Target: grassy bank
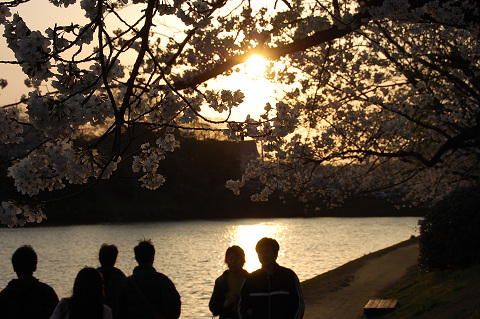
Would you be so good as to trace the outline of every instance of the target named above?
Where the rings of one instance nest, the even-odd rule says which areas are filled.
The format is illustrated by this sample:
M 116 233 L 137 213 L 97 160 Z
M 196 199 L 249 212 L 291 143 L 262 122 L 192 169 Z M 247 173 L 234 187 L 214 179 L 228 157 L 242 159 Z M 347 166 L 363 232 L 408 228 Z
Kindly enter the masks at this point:
M 445 318 L 466 319 L 480 318 L 480 264 L 466 269 L 446 272 L 441 272 L 421 273 L 417 270 L 412 270 L 406 278 L 401 283 L 385 292 L 383 298 L 388 299 L 398 299 L 399 303 L 396 309 L 391 313 L 382 317 L 384 319 L 403 319 L 407 318 L 412 319 L 416 318 L 427 319 L 441 319 Z

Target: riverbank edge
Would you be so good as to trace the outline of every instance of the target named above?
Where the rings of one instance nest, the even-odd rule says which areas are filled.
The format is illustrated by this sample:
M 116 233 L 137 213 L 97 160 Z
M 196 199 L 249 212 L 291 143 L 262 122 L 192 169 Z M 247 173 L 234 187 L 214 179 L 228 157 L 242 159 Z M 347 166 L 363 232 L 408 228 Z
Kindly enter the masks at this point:
M 302 287 L 306 287 L 312 285 L 316 285 L 321 284 L 321 281 L 337 276 L 342 276 L 348 272 L 354 272 L 374 258 L 377 258 L 401 247 L 405 247 L 410 245 L 419 243 L 419 238 L 412 235 L 409 239 L 398 243 L 393 245 L 371 253 L 365 255 L 329 271 L 306 280 L 301 283 Z
M 302 282 L 301 285 L 304 292 L 306 310 L 309 310 L 304 318 L 310 319 L 319 317 L 321 311 L 323 315 L 327 314 L 333 319 L 337 318 L 330 311 L 323 308 L 318 308 L 318 298 L 321 298 L 323 304 L 327 302 L 328 308 L 335 307 L 341 307 L 344 316 L 347 312 L 350 318 L 358 318 L 354 316 L 361 312 L 362 306 L 358 304 L 358 299 L 362 299 L 366 297 L 365 292 L 360 296 L 354 296 L 350 294 L 353 292 L 346 289 L 359 274 L 367 269 L 371 272 L 376 273 L 380 270 L 378 267 L 385 269 L 389 272 L 393 271 L 399 274 L 397 280 L 390 282 L 387 287 L 382 286 L 385 281 L 383 280 L 377 281 L 373 280 L 368 283 L 368 291 L 376 291 L 381 295 L 406 278 L 410 272 L 418 268 L 418 259 L 415 260 L 412 254 L 404 255 L 403 250 L 418 247 L 420 241 L 419 237 L 412 236 L 407 240 L 365 255 L 336 268 Z M 408 267 L 402 267 L 397 264 L 393 265 L 385 264 L 378 265 L 378 261 L 400 254 L 401 258 L 408 260 Z M 334 294 L 336 299 L 332 305 L 324 299 L 330 299 Z M 357 299 L 356 305 L 344 300 L 349 300 L 350 298 Z M 312 309 L 315 309 L 314 314 L 312 317 Z M 394 255 L 390 254 L 395 251 Z

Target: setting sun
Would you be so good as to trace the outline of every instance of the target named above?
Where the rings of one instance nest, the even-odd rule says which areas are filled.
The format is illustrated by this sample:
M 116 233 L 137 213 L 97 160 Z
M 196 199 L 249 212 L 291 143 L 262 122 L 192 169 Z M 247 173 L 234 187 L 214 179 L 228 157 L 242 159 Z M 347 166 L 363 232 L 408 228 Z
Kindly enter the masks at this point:
M 266 59 L 260 55 L 256 54 L 254 54 L 250 56 L 245 64 L 246 70 L 251 76 L 261 76 L 265 73 L 266 69 Z

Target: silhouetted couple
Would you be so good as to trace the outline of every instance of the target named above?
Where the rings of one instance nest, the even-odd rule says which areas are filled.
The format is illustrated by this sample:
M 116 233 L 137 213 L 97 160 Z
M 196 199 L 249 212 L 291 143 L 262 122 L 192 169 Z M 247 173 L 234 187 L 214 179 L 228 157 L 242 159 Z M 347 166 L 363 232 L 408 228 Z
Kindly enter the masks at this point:
M 165 275 L 156 271 L 154 267 L 155 248 L 150 240 L 142 240 L 134 249 L 134 253 L 138 266 L 134 268 L 132 276 L 126 277 L 122 271 L 114 267 L 118 251 L 114 245 L 102 245 L 99 255 L 101 266 L 98 270 L 104 275 L 105 294 L 105 303 L 113 309 L 114 319 L 175 319 L 179 318 L 181 310 L 181 303 L 180 296 L 171 280 Z
M 112 311 L 116 303 L 117 297 L 122 284 L 126 277 L 122 271 L 114 267 L 118 253 L 118 248 L 114 245 L 103 244 L 100 249 L 99 254 L 100 267 L 96 269 L 88 267 L 83 269 L 78 273 L 74 282 L 73 293 L 70 298 L 63 298 L 57 306 L 50 319 L 68 319 L 83 318 L 112 319 L 113 315 Z
M 221 319 L 293 319 L 302 318 L 304 313 L 304 304 L 303 295 L 298 278 L 293 270 L 280 266 L 276 261 L 278 255 L 279 245 L 276 240 L 269 238 L 262 238 L 257 244 L 255 249 L 262 267 L 249 275 L 243 268 L 245 261 L 245 252 L 238 246 L 233 246 L 228 248 L 225 255 L 225 261 L 228 268 L 216 281 L 209 305 L 211 312 L 215 315 L 219 315 Z

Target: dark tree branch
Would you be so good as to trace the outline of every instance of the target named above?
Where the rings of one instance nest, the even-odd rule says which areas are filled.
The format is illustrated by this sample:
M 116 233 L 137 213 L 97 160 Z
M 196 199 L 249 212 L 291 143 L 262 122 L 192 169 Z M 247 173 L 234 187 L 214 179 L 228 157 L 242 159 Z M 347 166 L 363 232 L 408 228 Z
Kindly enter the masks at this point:
M 285 45 L 274 48 L 255 48 L 246 53 L 232 57 L 223 63 L 217 65 L 212 69 L 198 75 L 188 82 L 180 82 L 174 85 L 177 90 L 195 87 L 231 69 L 237 65 L 246 62 L 249 56 L 253 54 L 258 54 L 268 59 L 274 60 L 286 55 L 305 50 L 311 47 L 316 46 L 341 37 L 351 32 L 359 26 L 357 24 L 343 29 L 340 29 L 336 26 L 324 31 L 317 32 L 311 36 L 301 39 Z

